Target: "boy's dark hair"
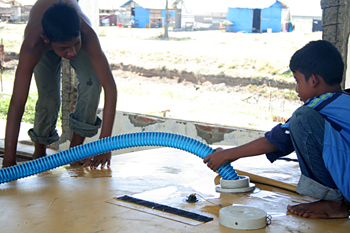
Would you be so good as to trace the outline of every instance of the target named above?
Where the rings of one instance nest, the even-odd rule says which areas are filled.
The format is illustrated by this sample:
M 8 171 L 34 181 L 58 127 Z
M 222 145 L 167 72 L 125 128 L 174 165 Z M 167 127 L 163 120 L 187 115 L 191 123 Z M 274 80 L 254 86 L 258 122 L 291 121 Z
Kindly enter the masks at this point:
M 60 1 L 61 2 L 55 3 L 46 10 L 41 21 L 45 36 L 49 39 L 51 43 L 54 42 L 63 42 L 72 40 L 74 37 L 78 37 L 80 35 L 81 23 L 79 16 L 75 8 L 68 4 Z
M 295 52 L 290 61 L 290 70 L 294 72 L 298 71 L 304 75 L 307 82 L 312 74 L 321 76 L 327 85 L 332 85 L 341 83 L 343 75 L 344 65 L 341 55 L 337 48 L 331 43 L 327 41 L 323 40 L 319 40 L 310 42 L 302 48 Z

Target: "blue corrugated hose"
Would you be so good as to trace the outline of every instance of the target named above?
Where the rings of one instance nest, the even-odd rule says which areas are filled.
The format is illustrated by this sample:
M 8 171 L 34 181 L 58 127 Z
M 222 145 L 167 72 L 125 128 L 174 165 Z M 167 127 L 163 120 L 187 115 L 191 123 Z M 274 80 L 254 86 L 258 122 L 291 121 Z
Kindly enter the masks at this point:
M 61 152 L 37 159 L 18 165 L 6 168 L 0 170 L 0 184 L 8 182 L 43 172 L 48 170 L 93 156 L 115 150 L 133 147 L 144 146 L 160 146 L 177 148 L 194 154 L 203 159 L 215 151 L 209 146 L 195 139 L 182 135 L 165 132 L 139 132 L 137 133 L 132 133 L 119 135 L 105 138 L 78 146 Z M 234 180 L 239 179 L 238 175 L 230 164 L 226 163 L 218 169 L 218 171 L 224 180 Z

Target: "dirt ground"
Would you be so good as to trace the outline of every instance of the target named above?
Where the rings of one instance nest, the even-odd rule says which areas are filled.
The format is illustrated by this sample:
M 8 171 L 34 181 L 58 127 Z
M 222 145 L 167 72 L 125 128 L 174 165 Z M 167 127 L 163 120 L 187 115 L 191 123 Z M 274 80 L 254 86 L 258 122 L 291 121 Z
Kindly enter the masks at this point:
M 296 50 L 300 48 L 310 41 L 321 39 L 322 34 L 320 32 L 305 34 L 295 32 L 289 33 L 264 33 L 260 34 L 244 33 L 230 33 L 222 31 L 182 31 L 169 33 L 170 39 L 166 40 L 157 38 L 162 35 L 163 29 L 125 29 L 106 27 L 108 28 L 100 27 L 100 39 L 102 47 L 111 63 L 120 63 L 133 65 L 150 69 L 162 69 L 192 72 L 206 75 L 210 74 L 214 75 L 223 74 L 234 77 L 268 77 L 288 68 L 290 58 Z
M 228 33 L 221 31 L 169 32 L 170 40 L 163 40 L 156 37 L 162 34 L 162 29 L 128 29 L 100 28 L 100 36 L 101 44 L 110 62 L 114 64 L 132 65 L 149 69 L 162 69 L 191 72 L 203 74 L 216 75 L 224 74 L 231 77 L 265 77 L 275 79 L 268 70 L 280 71 L 288 67 L 290 57 L 293 53 L 311 40 L 321 39 L 321 33 L 302 34 L 298 33 L 247 34 L 243 33 Z M 253 89 L 243 85 L 229 86 L 224 83 L 212 84 L 209 79 L 200 84 L 178 79 L 170 79 L 158 76 L 152 77 L 144 77 L 135 73 L 115 70 L 113 71 L 118 87 L 118 109 L 122 111 L 134 112 L 181 119 L 263 130 L 268 130 L 279 122 L 283 122 L 288 119 L 294 110 L 301 105 L 301 101 L 289 100 L 280 95 L 276 97 L 273 93 L 279 88 L 271 88 L 266 85 L 260 86 Z M 292 83 L 294 78 L 281 77 Z M 291 90 L 278 90 L 286 93 Z
M 127 72 L 116 70 L 113 72 L 118 88 L 118 104 L 117 109 L 123 111 L 162 116 L 193 121 L 197 121 L 216 124 L 247 128 L 263 130 L 268 130 L 279 122 L 282 122 L 289 118 L 292 112 L 301 105 L 301 101 L 292 101 L 284 99 L 271 98 L 254 92 L 247 87 L 241 86 L 228 86 L 224 84 L 212 84 L 208 81 L 200 85 L 191 82 L 161 77 L 143 77 L 131 72 Z M 270 91 L 274 88 L 268 88 Z
M 112 70 L 118 90 L 118 97 L 117 110 L 122 111 L 168 117 L 191 121 L 196 121 L 230 126 L 264 130 L 268 130 L 279 122 L 286 120 L 297 107 L 301 105 L 300 101 L 287 100 L 281 96 L 277 98 L 274 96 L 270 96 L 274 91 L 278 91 L 278 88 L 271 88 L 266 85 L 255 87 L 258 89 L 253 89 L 247 86 L 229 86 L 223 83 L 217 84 L 213 84 L 209 81 L 199 84 L 176 78 L 169 78 L 157 76 L 149 77 L 145 77 L 133 72 L 118 70 Z M 2 85 L 3 93 L 12 94 L 14 70 L 9 70 L 4 72 L 4 79 Z M 31 82 L 31 91 L 36 92 L 35 82 Z M 103 107 L 102 99 L 99 107 Z

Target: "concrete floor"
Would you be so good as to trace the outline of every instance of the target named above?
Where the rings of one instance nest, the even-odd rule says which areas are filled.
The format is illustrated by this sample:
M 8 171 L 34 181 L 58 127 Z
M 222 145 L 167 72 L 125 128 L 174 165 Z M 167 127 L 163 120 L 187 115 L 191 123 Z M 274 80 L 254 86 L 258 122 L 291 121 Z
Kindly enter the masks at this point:
M 314 201 L 310 197 L 299 195 L 294 192 L 275 187 L 256 183 L 256 189 L 249 193 L 234 194 L 216 193 L 214 181 L 217 175 L 204 165 L 201 159 L 192 154 L 172 148 L 160 148 L 117 155 L 113 156 L 110 169 L 92 171 L 78 166 L 65 166 L 30 177 L 0 185 L 0 208 L 1 217 L 0 226 L 1 232 L 136 232 L 248 232 L 224 227 L 219 222 L 219 214 L 220 206 L 241 205 L 256 207 L 266 211 L 272 218 L 271 224 L 264 228 L 250 232 L 350 232 L 350 223 L 349 219 L 327 220 L 306 219 L 291 214 L 286 211 L 286 205 Z M 214 219 L 206 223 L 191 220 L 177 219 L 173 215 L 159 216 L 158 211 L 131 204 L 126 208 L 122 202 L 113 198 L 126 195 L 141 199 L 166 205 L 201 214 Z M 270 173 L 272 178 L 279 177 L 280 181 L 289 183 L 293 185 L 297 180 L 294 174 L 298 168 L 295 164 L 283 161 L 271 168 L 269 164 L 260 163 L 259 169 L 253 169 L 252 163 L 247 160 L 233 165 L 238 169 L 242 169 L 262 175 Z M 194 192 L 201 201 L 191 204 L 183 201 Z

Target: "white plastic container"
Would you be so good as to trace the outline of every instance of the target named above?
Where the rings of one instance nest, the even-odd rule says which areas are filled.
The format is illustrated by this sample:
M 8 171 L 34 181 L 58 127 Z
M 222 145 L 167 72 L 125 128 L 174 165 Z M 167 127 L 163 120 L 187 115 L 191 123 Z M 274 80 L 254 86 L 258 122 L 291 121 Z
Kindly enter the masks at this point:
M 266 227 L 267 223 L 267 214 L 264 210 L 252 207 L 244 206 L 228 206 L 223 208 L 219 212 L 219 220 L 220 224 L 226 227 L 234 229 L 245 230 L 253 230 L 260 229 Z
M 249 192 L 254 191 L 255 188 L 255 184 L 251 183 L 250 182 L 250 178 L 247 176 L 239 176 L 239 179 L 237 180 L 226 180 L 221 178 L 220 183 L 220 185 L 216 187 L 216 191 L 218 192 L 225 193 L 238 193 Z

